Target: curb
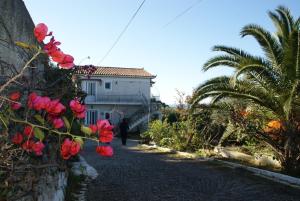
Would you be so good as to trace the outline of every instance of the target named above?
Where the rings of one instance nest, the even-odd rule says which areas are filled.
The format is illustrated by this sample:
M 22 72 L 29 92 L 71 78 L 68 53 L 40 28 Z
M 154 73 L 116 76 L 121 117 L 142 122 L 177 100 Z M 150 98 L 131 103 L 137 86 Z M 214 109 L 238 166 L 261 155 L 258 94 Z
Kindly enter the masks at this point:
M 248 166 L 236 163 L 225 161 L 217 159 L 214 159 L 214 161 L 224 164 L 232 168 L 241 168 L 249 171 L 255 174 L 255 175 L 263 177 L 271 180 L 277 182 L 294 187 L 299 188 L 300 188 L 300 179 L 295 177 L 290 176 L 274 172 L 253 167 Z
M 160 147 L 156 145 L 151 146 L 144 144 L 141 145 L 148 147 L 156 148 L 174 153 L 184 156 L 190 155 L 189 156 L 193 155 L 194 156 L 194 160 L 203 161 L 215 161 L 223 164 L 231 168 L 241 168 L 243 169 L 251 172 L 258 176 L 280 183 L 293 187 L 298 188 L 300 188 L 300 178 L 298 178 L 270 171 L 257 168 L 244 165 L 232 162 L 225 161 L 214 158 L 209 158 L 197 157 L 196 154 L 184 152 L 177 151 L 169 148 Z

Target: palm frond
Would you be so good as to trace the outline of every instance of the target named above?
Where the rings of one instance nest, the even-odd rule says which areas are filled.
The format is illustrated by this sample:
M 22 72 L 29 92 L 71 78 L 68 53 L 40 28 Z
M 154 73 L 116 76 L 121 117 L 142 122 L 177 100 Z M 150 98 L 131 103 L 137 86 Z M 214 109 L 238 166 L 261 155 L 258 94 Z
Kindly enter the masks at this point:
M 276 11 L 279 15 L 280 16 L 282 21 L 285 25 L 288 32 L 286 33 L 289 34 L 293 28 L 294 24 L 294 20 L 291 14 L 289 9 L 283 6 L 279 6 L 276 10 Z
M 246 52 L 241 49 L 236 48 L 232 47 L 225 46 L 221 45 L 217 45 L 212 48 L 213 51 L 219 51 L 224 52 L 232 56 L 239 57 L 248 57 L 250 54 Z
M 216 56 L 210 59 L 203 65 L 202 69 L 205 71 L 214 67 L 223 66 L 231 67 L 238 66 L 238 60 L 234 57 L 226 55 L 222 55 L 220 56 Z
M 249 35 L 253 36 L 258 42 L 264 51 L 266 55 L 269 59 L 269 61 L 274 62 L 274 65 L 279 67 L 282 61 L 283 53 L 282 49 L 278 42 L 278 41 L 275 37 L 271 35 L 272 34 L 261 27 L 257 25 L 253 25 L 248 25 L 243 28 L 241 32 L 241 36 L 243 37 Z

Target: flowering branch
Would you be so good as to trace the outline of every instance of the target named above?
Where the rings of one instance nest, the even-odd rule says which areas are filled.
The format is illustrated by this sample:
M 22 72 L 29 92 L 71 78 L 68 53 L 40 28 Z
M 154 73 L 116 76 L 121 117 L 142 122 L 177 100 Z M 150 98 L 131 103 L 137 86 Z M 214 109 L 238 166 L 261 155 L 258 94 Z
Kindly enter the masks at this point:
M 72 134 L 69 132 L 60 132 L 60 131 L 45 127 L 45 126 L 38 125 L 27 121 L 19 120 L 14 118 L 10 118 L 10 120 L 14 122 L 28 125 L 32 127 L 33 129 L 34 127 L 38 128 L 49 131 L 49 132 L 54 133 L 58 135 L 65 135 L 69 136 L 73 138 L 79 137 L 83 139 L 92 140 L 98 142 L 98 139 L 94 138 L 86 137 L 82 136 L 78 136 L 74 134 Z
M 109 146 L 100 146 L 99 142 L 106 143 L 111 142 L 113 138 L 113 128 L 107 120 L 98 120 L 96 125 L 85 126 L 81 125 L 79 133 L 84 133 L 85 137 L 71 133 L 73 123 L 75 119 L 84 119 L 86 114 L 86 106 L 80 103 L 79 99 L 75 98 L 69 102 L 69 108 L 72 114 L 71 124 L 63 114 L 67 111 L 67 107 L 61 103 L 59 99 L 52 99 L 46 96 L 41 96 L 34 92 L 30 93 L 27 98 L 27 105 L 22 105 L 21 96 L 21 92 L 16 91 L 9 94 L 8 98 L 0 96 L 0 102 L 9 104 L 9 107 L 2 107 L 0 113 L 0 126 L 3 124 L 7 132 L 12 138 L 10 139 L 13 144 L 21 146 L 28 153 L 34 152 L 36 156 L 41 156 L 46 145 L 43 141 L 45 137 L 44 131 L 47 131 L 47 135 L 57 135 L 59 138 L 58 147 L 61 147 L 61 157 L 66 160 L 75 155 L 80 151 L 83 143 L 83 139 L 90 140 L 98 142 L 98 147 L 96 148 L 96 152 L 103 156 L 113 156 L 113 149 Z M 20 42 L 16 43 L 19 47 L 35 49 L 38 51 L 33 56 L 17 74 L 0 87 L 0 93 L 11 84 L 17 82 L 17 79 L 21 77 L 32 62 L 37 58 L 39 54 L 44 53 L 50 57 L 52 61 L 57 62 L 60 68 L 67 69 L 73 68 L 74 64 L 74 58 L 70 55 L 63 53 L 57 46 L 61 44 L 53 38 L 52 32 L 48 33 L 48 27 L 42 23 L 36 26 L 34 30 L 34 34 L 38 42 L 42 42 L 47 36 L 52 36 L 48 43 L 44 42 L 43 48 L 37 48 Z M 22 124 L 16 128 L 17 132 L 11 135 L 10 122 L 17 124 Z M 18 115 L 21 113 L 14 113 L 21 108 L 26 108 L 21 117 Z M 36 123 L 27 120 L 34 118 Z M 61 143 L 61 136 L 64 136 L 63 142 Z M 59 129 L 66 128 L 63 132 Z M 23 132 L 19 130 L 23 128 Z M 93 134 L 96 136 L 91 136 Z

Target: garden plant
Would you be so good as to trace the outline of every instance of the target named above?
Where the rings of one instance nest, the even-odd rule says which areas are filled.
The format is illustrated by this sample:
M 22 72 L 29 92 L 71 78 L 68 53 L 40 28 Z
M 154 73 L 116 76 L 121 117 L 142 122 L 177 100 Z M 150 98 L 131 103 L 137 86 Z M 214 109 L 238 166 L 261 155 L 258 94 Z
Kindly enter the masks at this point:
M 35 68 L 35 60 L 45 57 L 50 67 L 43 72 L 48 80 L 53 79 L 55 74 L 59 73 L 65 75 L 64 79 L 74 71 L 74 58 L 70 55 L 66 54 L 59 48 L 60 42 L 56 41 L 51 31 L 48 34 L 48 28 L 45 24 L 41 23 L 34 28 L 34 36 L 41 45 L 37 46 L 16 41 L 16 45 L 28 51 L 33 55 L 19 71 L 13 76 L 8 78 L 0 87 L 0 142 L 1 150 L 0 155 L 1 159 L 0 166 L 1 192 L 1 197 L 7 195 L 10 189 L 13 185 L 11 178 L 13 170 L 27 169 L 30 165 L 30 158 L 41 161 L 43 167 L 43 161 L 49 161 L 53 153 L 57 153 L 58 159 L 67 160 L 71 159 L 79 153 L 84 144 L 85 140 L 91 140 L 95 141 L 99 144 L 94 150 L 102 156 L 111 157 L 113 154 L 113 148 L 107 144 L 113 140 L 113 126 L 106 120 L 98 120 L 96 125 L 84 126 L 81 120 L 85 118 L 86 111 L 86 107 L 83 103 L 83 99 L 74 93 L 67 97 L 59 96 L 56 94 L 64 87 L 71 89 L 75 83 L 69 82 L 69 86 L 54 86 L 60 82 L 55 82 L 47 91 L 43 91 L 31 88 L 24 90 L 19 87 L 23 77 L 26 77 L 31 70 Z M 33 78 L 41 75 L 35 74 Z M 20 161 L 26 161 L 21 165 Z M 55 61 L 58 65 L 53 65 Z M 51 39 L 46 42 L 49 37 Z

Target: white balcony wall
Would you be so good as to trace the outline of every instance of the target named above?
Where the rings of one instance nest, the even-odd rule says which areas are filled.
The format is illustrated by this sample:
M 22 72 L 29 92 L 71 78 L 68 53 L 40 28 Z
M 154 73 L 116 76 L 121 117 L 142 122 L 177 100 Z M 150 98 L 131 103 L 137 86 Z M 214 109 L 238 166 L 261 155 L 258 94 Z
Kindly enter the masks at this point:
M 150 94 L 151 82 L 150 84 L 151 79 L 149 78 L 135 78 L 113 77 L 108 77 L 92 76 L 88 80 L 87 77 L 81 77 L 82 83 L 82 89 L 87 92 L 87 82 L 90 83 L 94 83 L 95 89 L 95 95 L 89 96 L 86 98 L 86 102 L 97 102 L 97 100 L 101 99 L 101 95 L 104 98 L 113 97 L 118 97 L 122 98 L 122 96 L 126 99 L 130 98 L 130 96 L 135 97 L 142 94 L 149 102 L 150 98 Z M 105 87 L 106 83 L 110 83 L 110 89 L 106 89 Z

